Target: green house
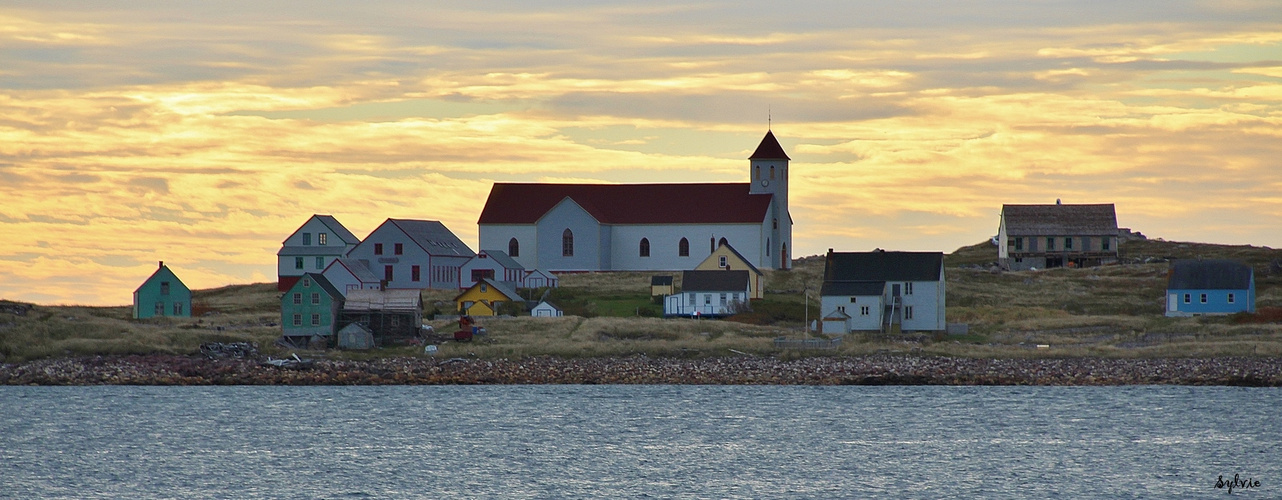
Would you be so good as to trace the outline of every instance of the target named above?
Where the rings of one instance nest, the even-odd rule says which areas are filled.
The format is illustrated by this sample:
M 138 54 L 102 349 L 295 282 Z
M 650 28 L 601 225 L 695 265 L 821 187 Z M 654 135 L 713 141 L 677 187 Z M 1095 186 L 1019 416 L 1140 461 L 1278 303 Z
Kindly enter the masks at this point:
M 316 273 L 306 273 L 281 296 L 281 319 L 283 340 L 296 346 L 303 347 L 316 340 L 327 340 L 335 334 L 338 313 L 342 306 L 344 297 L 323 275 Z
M 191 317 L 191 303 L 192 297 L 190 289 L 161 261 L 158 270 L 149 277 L 133 294 L 133 318 L 138 319 L 157 317 Z

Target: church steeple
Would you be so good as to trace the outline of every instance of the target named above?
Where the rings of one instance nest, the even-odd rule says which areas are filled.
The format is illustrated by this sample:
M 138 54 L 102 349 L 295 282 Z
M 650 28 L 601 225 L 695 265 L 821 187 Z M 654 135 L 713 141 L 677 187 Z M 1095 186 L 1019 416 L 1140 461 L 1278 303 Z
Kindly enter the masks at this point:
M 773 267 L 786 269 L 790 267 L 789 252 L 791 245 L 791 233 L 792 223 L 788 206 L 788 167 L 790 159 L 770 129 L 769 129 L 759 145 L 750 157 L 750 194 L 772 194 L 771 205 L 772 209 L 771 220 L 767 221 L 766 236 L 762 243 L 767 253 L 766 257 Z

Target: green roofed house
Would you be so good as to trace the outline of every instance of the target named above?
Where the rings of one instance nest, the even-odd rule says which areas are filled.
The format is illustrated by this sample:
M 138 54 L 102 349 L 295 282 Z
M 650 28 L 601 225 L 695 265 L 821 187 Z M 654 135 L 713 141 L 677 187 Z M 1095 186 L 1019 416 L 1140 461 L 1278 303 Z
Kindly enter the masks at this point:
M 133 292 L 133 318 L 138 319 L 157 317 L 191 317 L 191 290 L 160 260 L 158 270 L 154 273 L 141 285 Z
M 338 316 L 343 304 L 344 295 L 319 273 L 304 273 L 281 297 L 282 340 L 297 347 L 305 347 L 314 341 L 328 340 L 335 334 Z

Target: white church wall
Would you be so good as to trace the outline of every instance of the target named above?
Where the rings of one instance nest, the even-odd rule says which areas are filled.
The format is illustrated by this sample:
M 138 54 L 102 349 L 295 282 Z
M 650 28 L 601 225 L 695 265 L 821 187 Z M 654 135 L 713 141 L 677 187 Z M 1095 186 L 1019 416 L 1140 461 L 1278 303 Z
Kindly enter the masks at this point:
M 478 249 L 498 250 L 508 252 L 510 240 L 516 238 L 519 245 L 519 256 L 508 255 L 527 269 L 537 268 L 539 263 L 538 228 L 535 224 L 484 224 L 479 226 Z

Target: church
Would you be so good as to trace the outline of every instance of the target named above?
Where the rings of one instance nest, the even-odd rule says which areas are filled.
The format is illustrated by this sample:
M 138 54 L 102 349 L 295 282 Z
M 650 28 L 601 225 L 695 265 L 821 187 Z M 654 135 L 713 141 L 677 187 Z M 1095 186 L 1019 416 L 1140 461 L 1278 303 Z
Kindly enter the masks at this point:
M 494 183 L 478 222 L 480 249 L 505 252 L 525 268 L 561 272 L 594 271 L 669 271 L 693 269 L 722 244 L 730 245 L 759 268 L 789 269 L 793 224 L 788 209 L 788 164 L 790 159 L 770 130 L 749 158 L 749 183 L 596 184 Z

